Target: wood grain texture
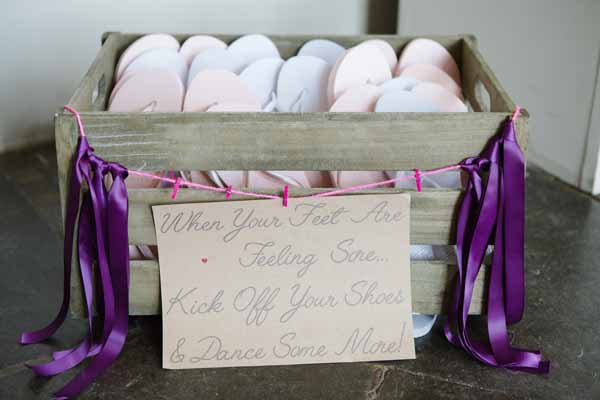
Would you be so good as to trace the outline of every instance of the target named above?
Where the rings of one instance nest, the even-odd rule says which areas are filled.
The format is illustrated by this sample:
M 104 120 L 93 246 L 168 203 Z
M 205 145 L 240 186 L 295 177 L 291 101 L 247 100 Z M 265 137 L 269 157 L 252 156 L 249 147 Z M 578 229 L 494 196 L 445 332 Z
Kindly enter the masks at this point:
M 479 154 L 487 142 L 498 130 L 507 113 L 234 113 L 151 113 L 130 115 L 126 113 L 82 113 L 89 142 L 100 157 L 120 163 L 132 169 L 157 170 L 410 170 L 416 167 L 425 170 L 457 163 L 465 158 Z M 58 118 L 73 118 L 68 114 L 62 114 Z
M 56 114 L 54 119 L 55 125 L 55 142 L 57 157 L 57 169 L 61 209 L 64 223 L 66 204 L 71 167 L 72 160 L 75 154 L 77 143 L 77 130 L 76 123 L 73 117 L 62 114 Z
M 460 196 L 460 191 L 430 189 L 419 193 L 411 190 L 411 215 L 410 239 L 412 244 L 454 244 L 454 212 Z M 172 189 L 140 189 L 129 191 L 129 240 L 131 244 L 156 244 L 156 238 L 151 206 L 153 205 L 179 203 L 214 202 L 227 201 L 221 193 L 202 191 L 191 189 L 180 189 L 176 200 L 171 199 Z M 387 188 L 385 189 L 364 190 L 351 195 L 370 194 L 385 194 L 407 192 L 407 190 Z M 299 197 L 324 191 L 319 189 L 290 189 L 290 197 Z M 262 190 L 258 192 L 281 195 L 280 191 L 272 190 Z M 237 200 L 254 200 L 235 195 L 228 201 Z
M 412 300 L 413 311 L 425 314 L 444 314 L 447 310 L 453 281 L 456 274 L 456 266 L 437 262 L 411 261 L 411 270 Z M 159 267 L 158 262 L 154 260 L 131 262 L 131 286 L 129 296 L 129 315 L 153 315 L 160 314 L 160 290 Z M 475 284 L 473 299 L 470 310 L 471 314 L 483 314 L 485 303 L 483 299 L 487 296 L 485 291 L 488 267 L 484 266 Z M 71 314 L 80 318 L 85 317 L 84 303 L 73 298 L 71 305 Z

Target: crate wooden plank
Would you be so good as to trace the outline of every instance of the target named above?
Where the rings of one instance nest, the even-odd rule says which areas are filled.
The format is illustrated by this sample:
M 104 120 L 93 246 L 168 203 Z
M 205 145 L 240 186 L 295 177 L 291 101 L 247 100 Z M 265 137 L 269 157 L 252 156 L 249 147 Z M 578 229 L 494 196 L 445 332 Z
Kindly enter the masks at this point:
M 155 170 L 213 170 L 409 170 L 414 168 L 429 169 L 456 163 L 467 157 L 479 154 L 487 142 L 497 131 L 502 121 L 508 116 L 504 113 L 235 113 L 155 113 L 139 114 L 133 117 L 125 113 L 82 113 L 89 142 L 99 156 L 134 169 Z M 75 126 L 71 124 L 72 132 L 57 132 L 57 135 L 76 135 Z M 72 119 L 71 115 L 65 113 L 57 117 Z M 519 141 L 527 133 L 521 130 Z M 74 139 L 56 138 L 68 142 Z
M 413 311 L 426 314 L 442 314 L 446 312 L 449 302 L 453 281 L 456 274 L 456 266 L 433 262 L 419 261 L 411 261 L 411 270 L 412 300 Z M 131 262 L 131 286 L 129 296 L 129 315 L 153 315 L 160 314 L 160 286 L 158 261 L 153 260 Z M 487 275 L 487 269 L 485 265 L 476 282 L 473 295 L 473 300 L 470 310 L 470 314 L 480 314 L 484 312 L 485 298 L 485 282 Z M 84 303 L 79 290 L 71 301 L 71 314 L 82 319 L 85 315 Z
M 454 244 L 454 211 L 461 193 L 457 190 L 426 190 L 419 193 L 411 190 L 411 224 L 410 239 L 412 244 Z M 151 205 L 183 203 L 226 201 L 223 194 L 219 193 L 190 189 L 180 189 L 176 200 L 171 199 L 172 189 L 139 189 L 129 191 L 129 240 L 131 244 L 156 244 L 156 238 L 154 224 L 151 209 Z M 363 190 L 352 195 L 369 194 L 380 194 L 399 193 L 407 190 L 387 188 L 383 189 Z M 290 197 L 299 197 L 323 191 L 318 189 L 290 189 Z M 277 190 L 263 190 L 262 193 L 275 194 L 282 194 Z M 248 198 L 237 196 L 232 196 L 231 200 L 253 200 Z
M 66 205 L 66 200 L 68 192 L 69 180 L 71 172 L 71 163 L 76 150 L 77 142 L 77 135 L 76 126 L 73 116 L 67 117 L 56 114 L 54 119 L 55 127 L 55 142 L 57 157 L 57 167 L 60 201 L 64 225 Z

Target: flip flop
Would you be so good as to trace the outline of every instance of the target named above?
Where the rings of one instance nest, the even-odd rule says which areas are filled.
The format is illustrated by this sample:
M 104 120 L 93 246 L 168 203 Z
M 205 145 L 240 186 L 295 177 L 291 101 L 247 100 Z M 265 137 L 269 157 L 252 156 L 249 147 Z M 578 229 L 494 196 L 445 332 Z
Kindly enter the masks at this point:
M 183 57 L 188 65 L 190 65 L 195 57 L 199 54 L 209 49 L 216 48 L 225 49 L 227 48 L 227 44 L 221 40 L 211 36 L 205 35 L 196 35 L 188 38 L 181 46 L 182 47 L 178 50 Z
M 467 112 L 468 110 L 466 105 L 450 91 L 438 84 L 429 82 L 423 82 L 418 84 L 413 88 L 412 92 L 419 97 L 428 100 L 437 106 L 441 112 Z
M 258 34 L 249 34 L 241 37 L 232 42 L 228 47 L 229 52 L 239 57 L 243 60 L 243 65 L 244 67 L 260 59 L 267 58 L 281 58 L 279 51 L 273 41 L 264 35 Z
M 340 57 L 331 71 L 328 83 L 327 93 L 329 105 L 332 105 L 344 92 L 353 87 L 365 84 L 379 85 L 388 80 L 392 77 L 389 65 L 384 54 L 378 45 L 371 43 L 363 43 L 346 51 L 342 57 Z
M 436 83 L 442 86 L 451 92 L 462 101 L 464 99 L 461 88 L 447 73 L 435 66 L 428 64 L 411 64 L 402 70 L 399 76 L 406 76 L 414 78 L 421 81 Z
M 245 61 L 243 58 L 224 49 L 220 48 L 210 48 L 198 54 L 193 60 L 189 68 L 187 83 L 188 88 L 196 76 L 202 72 L 212 70 L 224 70 L 229 71 L 235 74 L 239 74 L 245 67 Z
M 183 83 L 187 82 L 188 66 L 183 56 L 174 49 L 166 48 L 161 48 L 157 49 L 153 49 L 145 52 L 133 60 L 124 70 L 119 81 L 127 79 L 127 76 L 143 70 L 160 69 L 170 70 L 177 73 Z
M 202 112 L 213 106 L 223 103 L 240 103 L 260 109 L 261 106 L 259 98 L 251 92 L 247 84 L 238 76 L 232 72 L 224 70 L 207 70 L 199 73 L 192 81 L 188 89 L 184 100 L 183 111 Z
M 398 64 L 395 75 L 398 76 L 407 67 L 413 64 L 430 64 L 444 71 L 455 81 L 458 86 L 461 86 L 461 76 L 458 66 L 452 56 L 445 47 L 433 40 L 424 38 L 419 38 L 413 40 L 405 46 L 399 58 Z
M 363 42 L 360 44 L 365 44 L 374 45 L 380 49 L 384 56 L 387 62 L 391 72 L 393 73 L 398 63 L 398 58 L 394 49 L 389 43 L 383 40 L 379 39 L 371 39 Z
M 363 84 L 350 88 L 339 97 L 330 108 L 329 112 L 373 112 L 377 101 L 383 91 L 381 87 L 370 84 Z
M 297 54 L 299 56 L 311 56 L 319 58 L 325 61 L 332 67 L 340 57 L 345 53 L 346 49 L 337 43 L 330 40 L 320 39 L 315 39 L 307 42 L 300 48 Z
M 177 51 L 180 47 L 180 43 L 172 36 L 167 34 L 159 33 L 157 34 L 151 34 L 143 36 L 135 41 L 130 45 L 128 46 L 120 57 L 115 70 L 115 81 L 119 80 L 126 67 L 136 58 L 140 55 L 149 50 L 160 48 L 169 48 Z
M 295 56 L 288 59 L 283 65 L 280 70 L 277 83 L 277 110 L 283 112 L 321 112 L 327 109 L 326 89 L 330 68 L 326 62 L 319 58 L 311 56 Z
M 247 84 L 250 89 L 259 99 L 262 108 L 265 108 L 270 101 L 272 101 L 272 97 L 276 92 L 277 84 L 279 73 L 284 63 L 284 61 L 278 58 L 264 58 L 256 61 L 246 67 L 239 76 Z
M 181 112 L 184 88 L 180 78 L 175 72 L 169 70 L 155 69 L 149 70 L 141 70 L 133 73 L 118 86 L 116 86 L 111 95 L 111 100 L 108 107 L 108 111 L 117 112 Z

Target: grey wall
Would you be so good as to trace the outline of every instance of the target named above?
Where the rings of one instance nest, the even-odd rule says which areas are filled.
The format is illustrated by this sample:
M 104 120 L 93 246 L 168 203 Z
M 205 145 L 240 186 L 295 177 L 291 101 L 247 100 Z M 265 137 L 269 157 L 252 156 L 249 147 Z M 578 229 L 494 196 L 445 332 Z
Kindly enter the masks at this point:
M 532 133 L 529 159 L 569 183 L 590 191 L 597 171 L 598 150 L 600 145 L 600 111 L 592 112 L 598 105 L 600 94 L 596 95 L 600 42 L 600 0 L 506 0 L 502 1 L 482 0 L 400 0 L 399 31 L 403 34 L 446 33 L 474 33 L 478 37 L 481 50 L 514 100 L 529 110 L 532 116 Z
M 26 1 L 4 0 L 0 20 L 0 88 L 0 152 L 52 139 L 52 114 L 67 101 L 99 49 L 100 36 L 103 31 L 118 30 L 127 32 L 234 33 L 254 32 L 271 33 L 309 33 L 350 34 L 365 33 L 367 29 L 380 32 L 395 30 L 396 1 L 340 0 L 262 0 L 258 1 L 234 0 L 205 1 L 199 0 L 113 0 L 91 1 L 60 0 L 54 1 Z

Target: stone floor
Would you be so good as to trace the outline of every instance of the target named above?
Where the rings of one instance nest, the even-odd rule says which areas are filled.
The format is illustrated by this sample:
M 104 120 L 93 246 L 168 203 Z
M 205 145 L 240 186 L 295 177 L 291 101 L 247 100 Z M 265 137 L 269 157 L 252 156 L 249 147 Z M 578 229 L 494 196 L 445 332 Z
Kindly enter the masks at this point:
M 600 392 L 600 203 L 532 167 L 528 172 L 527 227 L 527 308 L 524 320 L 512 329 L 513 342 L 525 348 L 542 349 L 544 355 L 552 361 L 552 372 L 546 377 L 491 368 L 480 364 L 446 342 L 438 325 L 430 336 L 417 341 L 418 358 L 412 361 L 301 366 L 170 371 L 161 369 L 160 318 L 137 318 L 131 320 L 131 330 L 124 350 L 116 363 L 83 394 L 80 398 L 133 399 L 177 398 L 182 399 L 267 399 L 387 399 L 398 398 L 421 399 L 453 398 L 462 399 L 599 399 Z M 61 295 L 61 247 L 55 156 L 51 146 L 31 151 L 0 156 L 0 263 L 3 278 L 0 282 L 0 399 L 49 398 L 73 373 L 49 379 L 36 377 L 24 364 L 44 361 L 51 350 L 76 343 L 84 331 L 83 321 L 70 320 L 55 338 L 46 344 L 23 347 L 16 343 L 21 330 L 38 328 L 53 316 L 58 307 Z

